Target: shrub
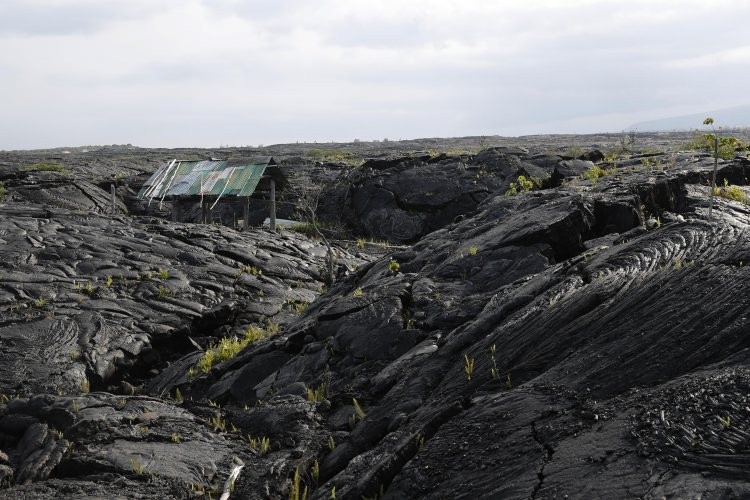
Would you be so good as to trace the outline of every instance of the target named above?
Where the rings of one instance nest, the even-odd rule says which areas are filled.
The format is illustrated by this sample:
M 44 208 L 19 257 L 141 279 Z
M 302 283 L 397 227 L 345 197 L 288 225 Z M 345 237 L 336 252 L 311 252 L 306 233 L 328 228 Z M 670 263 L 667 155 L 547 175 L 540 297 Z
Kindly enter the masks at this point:
M 388 269 L 392 272 L 397 273 L 400 269 L 400 264 L 395 259 L 391 259 L 388 264 Z
M 727 136 L 725 137 L 719 137 L 718 144 L 718 157 L 727 160 L 731 160 L 738 151 L 747 150 L 749 146 L 745 143 L 733 136 Z M 695 150 L 702 150 L 711 153 L 714 151 L 714 133 L 697 133 L 693 141 L 686 145 L 686 149 Z
M 597 165 L 594 165 L 592 168 L 582 174 L 582 178 L 590 180 L 594 185 L 598 180 L 600 178 L 608 175 L 612 175 L 616 173 L 616 168 L 612 168 L 604 169 Z
M 509 186 L 509 188 L 504 195 L 509 196 L 514 196 L 523 193 L 528 192 L 535 188 L 540 188 L 544 182 L 542 180 L 536 177 L 528 177 L 521 175 L 517 177 L 516 182 L 512 182 Z
M 737 186 L 731 185 L 725 178 L 724 183 L 724 187 L 714 189 L 714 194 L 723 198 L 739 202 L 750 206 L 750 200 L 743 190 Z

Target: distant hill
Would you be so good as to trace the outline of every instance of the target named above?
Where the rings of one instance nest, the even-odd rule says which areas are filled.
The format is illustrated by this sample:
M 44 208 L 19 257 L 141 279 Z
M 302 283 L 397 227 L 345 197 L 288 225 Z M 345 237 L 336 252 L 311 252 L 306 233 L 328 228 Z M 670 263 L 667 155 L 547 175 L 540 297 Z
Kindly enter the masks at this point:
M 705 118 L 709 116 L 714 118 L 716 126 L 728 128 L 739 128 L 750 127 L 750 105 L 745 105 L 693 114 L 666 118 L 636 123 L 629 128 L 640 131 L 659 131 L 690 130 L 702 127 L 702 123 Z

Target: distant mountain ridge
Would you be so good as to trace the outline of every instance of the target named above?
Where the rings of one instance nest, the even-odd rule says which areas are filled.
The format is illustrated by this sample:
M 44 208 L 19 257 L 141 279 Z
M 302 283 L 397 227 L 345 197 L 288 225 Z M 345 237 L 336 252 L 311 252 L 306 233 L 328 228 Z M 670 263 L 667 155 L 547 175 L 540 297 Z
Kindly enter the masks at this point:
M 641 122 L 631 126 L 630 129 L 641 131 L 662 131 L 689 130 L 700 128 L 704 119 L 709 116 L 714 118 L 716 126 L 720 126 L 726 128 L 741 128 L 750 127 L 750 104 L 699 113 L 685 115 Z

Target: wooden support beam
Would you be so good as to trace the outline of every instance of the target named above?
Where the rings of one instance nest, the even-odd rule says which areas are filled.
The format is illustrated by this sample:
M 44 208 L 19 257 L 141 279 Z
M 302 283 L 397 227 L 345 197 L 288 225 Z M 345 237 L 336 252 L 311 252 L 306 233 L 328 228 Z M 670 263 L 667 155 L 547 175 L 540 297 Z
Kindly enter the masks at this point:
M 276 228 L 276 199 L 275 182 L 272 177 L 270 180 L 270 226 L 270 230 L 275 232 Z
M 249 215 L 250 197 L 244 197 L 243 200 L 243 230 L 247 230 L 249 226 Z
M 204 225 L 209 223 L 210 211 L 210 206 L 208 200 L 204 199 L 202 203 L 201 212 L 201 221 Z
M 180 205 L 179 198 L 175 197 L 172 202 L 172 221 L 175 222 L 179 222 L 180 218 Z

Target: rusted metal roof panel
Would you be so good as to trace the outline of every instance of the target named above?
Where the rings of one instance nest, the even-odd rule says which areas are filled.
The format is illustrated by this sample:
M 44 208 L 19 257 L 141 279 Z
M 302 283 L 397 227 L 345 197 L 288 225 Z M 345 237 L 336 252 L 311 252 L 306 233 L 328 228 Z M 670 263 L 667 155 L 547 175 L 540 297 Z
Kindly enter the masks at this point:
M 221 196 L 251 196 L 255 190 L 268 165 L 272 161 L 272 157 L 264 157 L 251 160 L 239 161 L 181 161 L 173 160 L 158 168 L 139 191 L 138 198 L 160 199 L 170 197 L 198 195 Z

